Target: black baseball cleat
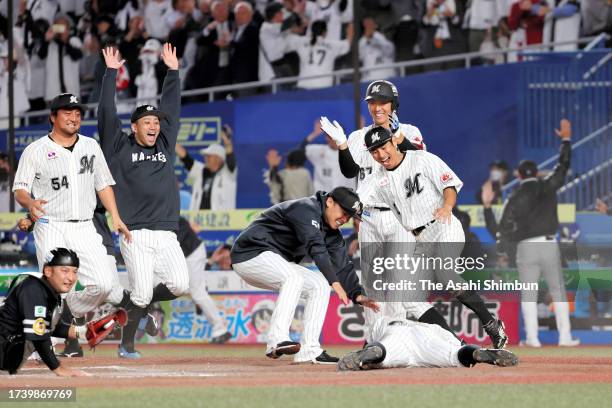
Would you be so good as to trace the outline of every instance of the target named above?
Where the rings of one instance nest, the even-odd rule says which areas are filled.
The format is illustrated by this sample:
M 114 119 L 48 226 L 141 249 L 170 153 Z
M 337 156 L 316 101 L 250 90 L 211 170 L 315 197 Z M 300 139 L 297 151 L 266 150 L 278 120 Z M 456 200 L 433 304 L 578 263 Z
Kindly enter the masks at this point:
M 336 364 L 339 362 L 339 358 L 331 356 L 324 350 L 319 356 L 313 359 L 312 358 L 312 363 L 315 364 L 323 364 L 321 365 L 330 364 Z
M 473 353 L 474 360 L 478 363 L 484 363 L 498 366 L 503 367 L 509 367 L 518 365 L 519 360 L 517 356 L 510 351 L 506 350 L 494 349 L 481 349 L 475 350 Z
M 77 339 L 66 339 L 65 344 L 64 350 L 61 352 L 55 354 L 59 357 L 70 358 L 76 358 L 83 357 L 84 353 L 82 348 L 79 343 Z
M 211 344 L 223 344 L 230 340 L 232 338 L 232 334 L 228 331 L 223 334 L 212 338 L 210 341 Z
M 504 349 L 508 341 L 508 337 L 505 331 L 505 327 L 504 323 L 500 320 L 493 319 L 483 326 L 484 329 L 491 339 L 493 347 L 493 349 Z
M 270 350 L 266 352 L 266 356 L 273 359 L 276 359 L 283 355 L 292 355 L 298 353 L 301 347 L 300 343 L 291 341 L 285 341 L 278 343 L 275 347 Z
M 378 345 L 374 344 L 364 349 L 349 353 L 341 358 L 338 363 L 337 371 L 352 371 L 365 370 L 369 369 L 371 365 L 380 363 L 384 359 L 385 351 Z
M 147 334 L 152 337 L 158 336 L 159 332 L 159 328 L 157 320 L 152 314 L 148 313 L 145 317 L 147 319 L 146 324 L 144 329 Z

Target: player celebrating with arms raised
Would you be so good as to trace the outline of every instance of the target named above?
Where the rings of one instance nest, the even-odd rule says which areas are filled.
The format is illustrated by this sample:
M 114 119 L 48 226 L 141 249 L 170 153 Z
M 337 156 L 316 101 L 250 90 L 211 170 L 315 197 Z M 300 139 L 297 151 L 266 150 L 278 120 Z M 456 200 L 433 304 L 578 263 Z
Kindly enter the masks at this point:
M 125 62 L 119 59 L 119 52 L 112 48 L 103 49 L 103 54 L 107 68 L 103 79 L 98 116 L 98 127 L 103 151 L 109 162 L 110 169 L 117 181 L 117 202 L 132 233 L 132 243 L 122 238 L 120 248 L 127 267 L 131 290 L 130 303 L 126 308 L 128 312 L 128 323 L 124 330 L 118 354 L 123 358 L 139 358 L 140 354 L 134 349 L 134 337 L 140 320 L 146 313 L 147 307 L 153 301 L 170 300 L 188 292 L 189 277 L 186 262 L 175 233 L 178 229 L 179 209 L 179 197 L 174 170 L 175 150 L 179 127 L 180 105 L 180 82 L 175 48 L 167 43 L 163 47 L 162 58 L 168 69 L 163 85 L 160 109 L 150 105 L 138 106 L 131 116 L 131 134 L 125 134 L 117 114 L 115 100 L 115 82 L 117 71 Z M 154 287 L 155 275 L 161 283 Z

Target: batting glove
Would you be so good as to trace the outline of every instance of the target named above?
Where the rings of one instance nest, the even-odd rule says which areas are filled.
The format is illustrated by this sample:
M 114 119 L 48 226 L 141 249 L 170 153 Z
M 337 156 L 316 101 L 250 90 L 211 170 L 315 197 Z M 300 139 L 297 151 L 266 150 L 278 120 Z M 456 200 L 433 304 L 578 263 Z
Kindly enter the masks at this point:
M 400 122 L 398 117 L 395 111 L 393 111 L 389 116 L 389 123 L 391 132 L 394 136 L 398 136 L 396 134 L 398 131 L 400 127 Z
M 347 143 L 347 138 L 342 128 L 337 121 L 334 121 L 333 124 L 325 117 L 321 117 L 320 122 L 322 130 L 333 139 L 337 146 Z

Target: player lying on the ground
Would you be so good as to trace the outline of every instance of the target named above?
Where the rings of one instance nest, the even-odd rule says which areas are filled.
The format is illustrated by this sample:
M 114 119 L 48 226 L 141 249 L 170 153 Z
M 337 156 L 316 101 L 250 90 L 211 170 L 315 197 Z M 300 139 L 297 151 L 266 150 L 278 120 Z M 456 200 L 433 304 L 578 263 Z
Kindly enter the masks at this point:
M 245 282 L 256 287 L 280 291 L 270 322 L 270 328 L 267 334 L 267 346 L 266 355 L 271 358 L 277 358 L 284 354 L 295 354 L 294 362 L 311 362 L 315 364 L 335 364 L 339 358 L 330 356 L 322 349 L 319 340 L 328 305 L 331 286 L 345 306 L 350 299 L 354 302 L 378 311 L 378 304 L 365 296 L 365 292 L 359 283 L 352 261 L 348 258 L 346 246 L 339 228 L 353 217 L 360 217 L 362 206 L 357 193 L 345 187 L 337 187 L 329 193 L 319 191 L 313 196 L 277 204 L 265 211 L 239 235 L 231 251 L 232 266 Z M 303 296 L 307 299 L 304 314 L 304 332 L 301 344 L 290 339 L 289 331 L 299 299 Z M 298 263 L 307 255 L 313 259 L 320 272 L 310 270 Z
M 373 172 L 368 194 L 377 202 L 385 203 L 403 227 L 414 235 L 416 240 L 415 257 L 449 259 L 456 259 L 460 257 L 465 241 L 465 237 L 461 223 L 451 212 L 456 203 L 458 192 L 464 184 L 458 177 L 439 157 L 422 150 L 401 152 L 388 129 L 379 126 L 371 129 L 365 134 L 365 145 L 374 159 L 382 165 Z M 459 289 L 450 291 L 461 303 L 476 313 L 495 348 L 504 348 L 508 340 L 502 321 L 496 318 L 490 313 L 480 295 L 476 291 Z M 439 281 L 446 287 L 450 284 L 461 286 L 465 281 L 460 274 L 451 268 L 420 268 L 414 277 L 420 280 Z M 417 296 L 416 301 L 426 301 L 429 291 L 424 291 L 404 294 L 408 296 Z
M 83 326 L 75 326 L 61 319 L 61 294 L 69 292 L 75 286 L 79 264 L 79 259 L 75 252 L 64 248 L 56 248 L 49 253 L 42 269 L 42 277 L 37 274 L 29 274 L 17 284 L 17 277 L 12 282 L 4 304 L 0 308 L 0 369 L 15 374 L 33 352 L 37 352 L 44 363 L 58 376 L 84 376 L 89 375 L 80 370 L 62 367 L 53 352 L 50 336 L 65 338 L 86 338 L 92 347 L 102 341 L 112 330 L 116 324 L 125 324 L 128 315 L 123 310 Z
M 341 358 L 338 364 L 338 371 L 351 371 L 384 368 L 411 367 L 470 367 L 478 363 L 485 363 L 505 367 L 518 365 L 518 357 L 508 350 L 496 349 L 485 349 L 475 345 L 464 345 L 449 332 L 436 325 L 406 320 L 393 320 L 389 318 L 381 318 L 376 321 L 372 331 L 373 342 L 367 345 L 364 349 L 349 353 Z

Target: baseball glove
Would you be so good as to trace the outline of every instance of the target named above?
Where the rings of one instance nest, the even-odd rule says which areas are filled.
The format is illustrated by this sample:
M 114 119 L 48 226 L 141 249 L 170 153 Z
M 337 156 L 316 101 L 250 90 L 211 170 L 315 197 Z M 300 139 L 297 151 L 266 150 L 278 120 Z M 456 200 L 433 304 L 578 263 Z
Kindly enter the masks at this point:
M 337 371 L 356 371 L 361 370 L 361 362 L 359 358 L 358 351 L 356 352 L 351 352 L 344 356 L 340 358 L 337 367 Z
M 128 318 L 127 313 L 124 309 L 120 309 L 115 312 L 94 321 L 88 322 L 86 326 L 86 338 L 90 347 L 93 348 L 97 345 L 113 331 L 114 327 L 118 325 L 125 326 L 127 323 Z

